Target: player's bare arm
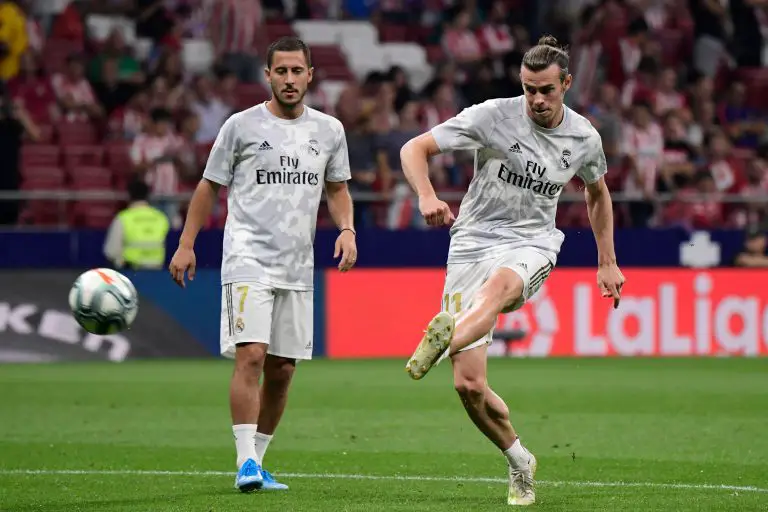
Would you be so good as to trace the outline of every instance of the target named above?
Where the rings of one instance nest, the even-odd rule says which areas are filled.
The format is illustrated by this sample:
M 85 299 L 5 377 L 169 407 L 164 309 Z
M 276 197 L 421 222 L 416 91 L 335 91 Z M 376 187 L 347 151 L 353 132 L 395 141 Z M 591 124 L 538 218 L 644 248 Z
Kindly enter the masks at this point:
M 334 252 L 334 258 L 342 257 L 338 266 L 339 270 L 343 272 L 350 270 L 355 263 L 357 258 L 357 251 L 353 219 L 353 202 L 346 182 L 338 182 L 326 181 L 325 187 L 329 211 L 334 221 L 341 232 L 336 240 Z
M 434 226 L 446 225 L 456 219 L 449 206 L 438 198 L 429 178 L 429 158 L 441 152 L 432 134 L 427 132 L 408 141 L 401 149 L 400 154 L 402 169 L 407 180 L 418 196 L 420 211 L 429 226 Z
M 590 223 L 595 237 L 598 251 L 598 263 L 597 282 L 603 297 L 612 297 L 614 301 L 614 308 L 618 307 L 620 300 L 622 286 L 624 285 L 625 279 L 617 264 L 613 236 L 613 217 L 612 202 L 609 190 L 602 176 L 598 181 L 586 185 L 585 195 Z
M 196 238 L 209 216 L 220 187 L 218 183 L 203 178 L 197 186 L 190 203 L 184 227 L 180 238 L 179 245 L 169 265 L 169 270 L 172 277 L 179 286 L 185 287 L 184 277 L 186 272 L 190 280 L 194 280 L 196 267 L 196 260 L 194 252 L 194 243 Z

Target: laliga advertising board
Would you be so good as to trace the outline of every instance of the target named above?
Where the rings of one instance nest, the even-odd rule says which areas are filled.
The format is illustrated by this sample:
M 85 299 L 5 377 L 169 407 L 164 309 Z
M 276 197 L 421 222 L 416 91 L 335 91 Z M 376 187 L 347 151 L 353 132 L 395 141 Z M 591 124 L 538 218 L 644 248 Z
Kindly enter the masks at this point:
M 508 354 L 522 356 L 755 356 L 768 354 L 768 271 L 720 269 L 701 271 L 685 269 L 624 269 L 627 280 L 620 307 L 614 311 L 611 301 L 601 298 L 597 289 L 594 270 L 555 269 L 545 285 L 521 310 L 499 317 L 497 329 L 522 329 L 528 334 L 522 341 L 511 344 Z M 441 305 L 444 270 L 359 270 L 348 274 L 328 273 L 326 277 L 327 331 L 327 352 L 330 357 L 406 357 L 411 354 L 427 323 Z M 498 343 L 490 352 L 499 353 L 504 344 Z

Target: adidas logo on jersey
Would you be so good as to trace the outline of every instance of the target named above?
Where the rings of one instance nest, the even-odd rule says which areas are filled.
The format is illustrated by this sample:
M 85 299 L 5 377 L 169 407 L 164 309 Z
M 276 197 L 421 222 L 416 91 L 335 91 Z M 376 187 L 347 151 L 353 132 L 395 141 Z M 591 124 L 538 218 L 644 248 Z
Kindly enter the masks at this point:
M 258 150 L 262 151 L 263 150 L 269 150 L 273 149 L 266 139 L 259 147 Z
M 521 154 L 522 152 L 519 143 L 516 142 L 516 143 L 512 145 L 509 149 L 510 152 L 515 153 Z

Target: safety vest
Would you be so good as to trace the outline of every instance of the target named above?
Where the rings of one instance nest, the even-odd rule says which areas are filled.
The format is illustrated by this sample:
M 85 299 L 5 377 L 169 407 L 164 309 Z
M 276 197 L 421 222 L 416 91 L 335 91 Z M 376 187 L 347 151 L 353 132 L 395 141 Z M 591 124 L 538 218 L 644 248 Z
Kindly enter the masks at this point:
M 130 207 L 120 212 L 118 218 L 122 224 L 124 240 L 123 259 L 126 265 L 147 268 L 160 268 L 164 266 L 165 260 L 165 242 L 169 227 L 168 217 L 161 211 L 148 205 Z

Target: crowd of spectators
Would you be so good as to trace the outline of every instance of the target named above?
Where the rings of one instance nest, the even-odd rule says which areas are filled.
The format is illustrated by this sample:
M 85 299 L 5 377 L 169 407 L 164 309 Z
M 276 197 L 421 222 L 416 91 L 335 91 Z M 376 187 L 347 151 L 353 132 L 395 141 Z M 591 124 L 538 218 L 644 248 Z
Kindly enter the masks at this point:
M 114 172 L 109 187 L 121 188 L 134 176 L 146 180 L 156 197 L 188 191 L 200 177 L 209 146 L 228 115 L 268 98 L 262 71 L 269 24 L 298 19 L 354 18 L 372 20 L 383 37 L 394 29 L 426 46 L 435 66 L 433 78 L 421 90 L 412 89 L 406 70 L 396 67 L 348 82 L 337 101 L 331 101 L 315 83 L 306 102 L 341 119 L 347 131 L 358 225 L 397 228 L 423 226 L 399 165 L 399 149 L 407 139 L 457 114 L 464 107 L 492 98 L 522 94 L 518 73 L 523 53 L 544 31 L 569 45 L 574 82 L 566 103 L 590 119 L 601 134 L 609 165 L 608 182 L 616 198 L 616 222 L 622 226 L 742 227 L 765 221 L 768 192 L 768 136 L 764 107 L 768 105 L 768 71 L 762 72 L 768 29 L 768 0 L 314 0 L 310 1 L 254 0 L 0 0 L 0 140 L 0 156 L 20 170 L 0 172 L 0 191 L 24 187 L 25 147 L 60 142 L 86 124 L 93 126 L 91 144 L 126 148 L 124 158 L 106 149 L 99 161 L 85 163 Z M 459 153 L 435 157 L 430 167 L 438 189 L 456 205 L 473 174 L 471 155 Z M 85 22 L 93 13 L 134 17 L 137 35 L 153 42 L 145 57 L 139 59 L 119 29 L 98 41 L 90 36 Z M 185 38 L 208 38 L 214 45 L 215 63 L 206 73 L 186 70 L 180 44 Z M 572 182 L 558 214 L 559 226 L 584 226 L 588 222 L 583 201 L 568 201 L 579 194 L 579 182 Z M 0 223 L 35 222 L 40 219 L 14 210 L 6 201 L 0 211 Z M 183 216 L 183 203 L 168 201 L 162 205 L 177 227 Z

